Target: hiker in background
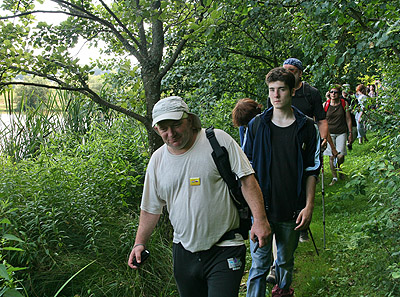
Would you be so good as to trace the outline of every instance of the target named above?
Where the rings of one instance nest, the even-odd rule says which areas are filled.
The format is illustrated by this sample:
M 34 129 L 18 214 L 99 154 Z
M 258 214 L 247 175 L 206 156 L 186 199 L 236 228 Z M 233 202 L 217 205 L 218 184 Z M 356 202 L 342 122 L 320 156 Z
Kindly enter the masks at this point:
M 295 92 L 295 77 L 293 73 L 282 67 L 271 70 L 266 77 L 272 107 L 249 122 L 244 148 L 246 154 L 255 169 L 264 198 L 268 219 L 271 225 L 271 229 L 276 238 L 277 250 L 277 257 L 275 261 L 275 269 L 277 282 L 272 291 L 272 297 L 285 296 L 293 296 L 294 291 L 291 287 L 294 264 L 294 253 L 298 245 L 300 230 L 307 230 L 311 221 L 314 206 L 315 186 L 321 163 L 320 154 L 320 139 L 318 129 L 313 120 L 307 117 L 292 105 L 292 97 Z M 250 242 L 252 261 L 247 284 L 247 297 L 266 297 L 266 278 L 272 263 L 272 238 L 270 238 L 265 246 L 255 250 L 255 242 Z
M 187 105 L 180 97 L 172 96 L 161 100 L 155 104 L 152 112 L 153 120 L 152 125 L 165 143 L 151 157 L 146 171 L 139 223 L 133 248 L 129 256 L 128 265 L 137 270 L 141 264 L 135 265 L 134 260 L 141 263 L 141 254 L 166 205 L 174 232 L 173 241 L 173 255 L 174 275 L 180 296 L 185 297 L 222 296 L 237 297 L 245 266 L 246 248 L 243 238 L 236 230 L 239 226 L 239 214 L 230 195 L 228 187 L 222 178 L 211 155 L 213 150 L 197 115 L 190 113 Z M 244 196 L 252 212 L 254 220 L 250 234 L 252 241 L 257 237 L 260 247 L 265 245 L 271 231 L 266 215 L 261 190 L 254 176 L 254 171 L 245 155 L 236 142 L 225 131 L 214 129 L 218 142 L 228 150 L 232 169 L 240 179 Z
M 375 84 L 371 84 L 369 89 L 370 89 L 369 93 L 368 94 L 369 97 L 377 97 L 376 87 Z
M 364 105 L 367 98 L 367 88 L 362 84 L 361 84 L 356 87 L 356 91 L 358 103 L 358 110 L 355 115 L 357 126 L 357 128 L 359 144 L 361 144 L 368 141 L 366 134 L 365 119 L 364 113 L 365 111 L 365 107 Z
M 249 98 L 243 98 L 238 101 L 232 111 L 232 119 L 234 126 L 239 128 L 240 144 L 243 145 L 247 128 L 249 121 L 257 115 L 261 113 L 263 106 L 255 101 Z
M 336 157 L 332 152 L 330 144 L 324 152 L 324 155 L 329 156 L 329 162 L 333 178 L 329 185 L 331 186 L 335 184 L 339 178 L 343 179 L 345 178 L 343 174 L 340 170 L 340 166 L 344 163 L 345 157 L 347 155 L 346 142 L 351 143 L 353 138 L 352 133 L 352 126 L 350 110 L 349 106 L 345 100 L 341 98 L 342 88 L 340 85 L 334 85 L 330 90 L 330 99 L 325 102 L 323 106 L 326 113 L 332 139 L 337 149 L 340 152 Z
M 357 100 L 352 92 L 351 92 L 349 84 L 344 84 L 342 87 L 342 97 L 347 103 L 350 109 L 350 113 L 352 122 L 352 129 L 351 131 L 353 136 L 357 134 L 357 125 L 355 117 L 355 109 L 357 105 Z M 347 146 L 349 150 L 352 150 L 352 145 L 353 141 L 354 143 L 355 137 L 352 137 L 352 142 L 348 142 Z

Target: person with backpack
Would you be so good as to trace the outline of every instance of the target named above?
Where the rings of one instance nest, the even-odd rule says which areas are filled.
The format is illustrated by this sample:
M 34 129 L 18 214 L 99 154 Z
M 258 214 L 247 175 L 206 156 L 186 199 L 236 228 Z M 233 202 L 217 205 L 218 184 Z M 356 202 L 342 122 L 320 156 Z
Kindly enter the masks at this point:
M 277 250 L 277 256 L 274 263 L 277 283 L 272 290 L 272 297 L 293 296 L 294 291 L 291 287 L 294 265 L 294 253 L 298 245 L 300 230 L 307 230 L 311 221 L 314 206 L 315 188 L 321 164 L 320 151 L 320 137 L 317 126 L 314 121 L 292 106 L 292 97 L 295 92 L 295 77 L 292 72 L 282 67 L 270 70 L 266 77 L 272 107 L 258 115 L 249 122 L 246 138 L 243 148 L 255 171 L 263 194 L 268 220 L 276 240 Z M 269 238 L 266 245 L 258 248 L 254 242 L 250 242 L 252 261 L 247 283 L 247 297 L 266 297 L 266 278 L 272 263 L 272 238 Z
M 356 91 L 358 103 L 358 109 L 355 115 L 357 126 L 357 130 L 358 134 L 357 137 L 360 145 L 364 142 L 368 142 L 368 139 L 366 135 L 365 119 L 365 115 L 363 118 L 363 116 L 365 112 L 365 108 L 364 104 L 365 104 L 368 97 L 367 94 L 367 88 L 362 84 L 361 84 L 356 87 Z
M 151 157 L 146 171 L 139 223 L 134 244 L 128 260 L 128 266 L 136 270 L 141 266 L 142 256 L 150 236 L 166 206 L 173 229 L 173 254 L 174 276 L 181 297 L 237 297 L 245 266 L 246 248 L 242 235 L 237 232 L 240 220 L 238 211 L 231 197 L 228 186 L 223 179 L 212 156 L 213 150 L 198 116 L 190 112 L 187 105 L 180 96 L 172 96 L 160 100 L 154 106 L 152 113 L 153 120 L 152 125 L 165 143 Z M 240 179 L 244 197 L 251 210 L 254 219 L 250 234 L 251 241 L 258 239 L 260 247 L 264 246 L 271 231 L 264 208 L 263 197 L 252 167 L 242 150 L 228 133 L 215 128 L 215 135 L 219 143 L 228 150 L 231 169 Z
M 350 89 L 350 85 L 345 83 L 342 87 L 342 98 L 347 102 L 350 109 L 350 113 L 352 122 L 352 134 L 353 136 L 357 134 L 357 123 L 355 117 L 356 107 L 358 103 L 356 98 Z M 350 150 L 352 150 L 352 143 L 354 142 L 355 138 L 354 136 L 351 143 L 348 142 L 347 147 Z M 330 100 L 330 97 L 327 99 Z
M 244 142 L 246 132 L 249 121 L 255 117 L 256 115 L 261 113 L 263 106 L 252 99 L 248 98 L 241 98 L 236 104 L 232 112 L 232 121 L 235 127 L 239 127 L 240 145 L 242 146 Z
M 330 100 L 327 100 L 323 105 L 324 111 L 326 112 L 329 129 L 333 141 L 337 149 L 340 152 L 336 157 L 333 153 L 329 143 L 327 148 L 323 154 L 329 156 L 329 162 L 333 178 L 329 185 L 332 186 L 338 181 L 338 172 L 339 174 L 339 178 L 344 179 L 344 176 L 340 170 L 340 166 L 344 163 L 345 157 L 347 155 L 346 142 L 351 143 L 353 138 L 352 131 L 352 124 L 350 110 L 348 103 L 341 97 L 342 91 L 341 85 L 335 84 L 330 89 Z

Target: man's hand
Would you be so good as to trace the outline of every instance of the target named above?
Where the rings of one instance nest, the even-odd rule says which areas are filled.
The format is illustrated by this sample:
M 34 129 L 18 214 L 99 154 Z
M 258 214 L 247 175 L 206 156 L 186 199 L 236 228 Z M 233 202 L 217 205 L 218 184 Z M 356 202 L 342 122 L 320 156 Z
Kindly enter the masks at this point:
M 136 257 L 136 261 L 139 263 L 141 263 L 142 259 L 141 258 L 141 252 L 145 250 L 145 246 L 141 244 L 138 244 L 134 246 L 130 254 L 128 261 L 128 266 L 132 268 L 133 269 L 138 269 L 138 266 L 133 265 L 133 261 Z
M 254 219 L 254 220 L 250 233 L 250 238 L 254 243 L 256 240 L 256 236 L 258 239 L 259 243 L 259 247 L 265 246 L 267 243 L 268 238 L 271 234 L 271 229 L 268 221 L 266 218 L 261 220 Z

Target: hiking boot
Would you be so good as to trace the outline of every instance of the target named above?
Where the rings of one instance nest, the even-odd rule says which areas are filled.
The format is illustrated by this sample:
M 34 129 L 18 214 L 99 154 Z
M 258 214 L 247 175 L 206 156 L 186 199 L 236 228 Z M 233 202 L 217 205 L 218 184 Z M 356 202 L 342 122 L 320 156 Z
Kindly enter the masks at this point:
M 304 231 L 300 231 L 299 242 L 305 242 L 309 241 L 309 238 L 307 230 L 302 230 Z
M 267 277 L 266 280 L 266 282 L 271 284 L 275 284 L 277 283 L 276 281 L 275 270 L 275 266 L 271 266 L 270 272 Z
M 279 285 L 275 285 L 273 289 L 272 290 L 272 297 L 292 297 L 294 296 L 294 292 L 293 288 L 286 289 L 282 289 L 277 286 Z

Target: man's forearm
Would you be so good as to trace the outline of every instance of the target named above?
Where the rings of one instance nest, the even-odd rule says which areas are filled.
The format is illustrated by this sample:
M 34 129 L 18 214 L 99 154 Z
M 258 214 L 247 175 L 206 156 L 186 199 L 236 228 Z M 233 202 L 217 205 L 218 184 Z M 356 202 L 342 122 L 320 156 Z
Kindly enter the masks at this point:
M 245 198 L 252 212 L 253 217 L 259 219 L 266 219 L 265 207 L 264 206 L 263 196 L 260 188 L 256 179 L 253 174 L 241 178 L 242 187 L 242 191 Z
M 135 241 L 135 245 L 138 244 L 146 244 L 150 237 L 152 232 L 154 229 L 161 215 L 157 214 L 152 214 L 145 211 L 141 210 L 140 214 L 139 225 L 136 236 Z

